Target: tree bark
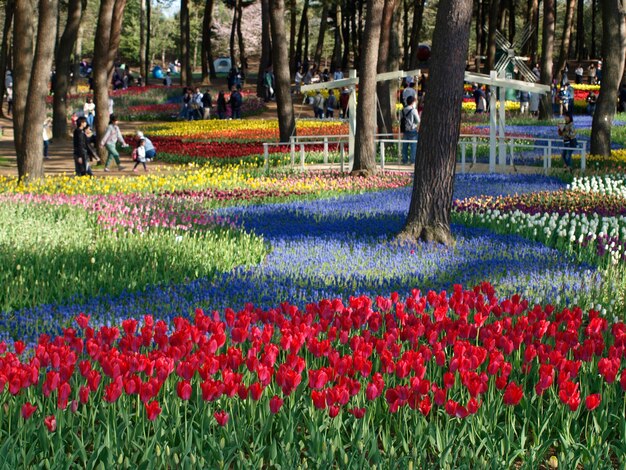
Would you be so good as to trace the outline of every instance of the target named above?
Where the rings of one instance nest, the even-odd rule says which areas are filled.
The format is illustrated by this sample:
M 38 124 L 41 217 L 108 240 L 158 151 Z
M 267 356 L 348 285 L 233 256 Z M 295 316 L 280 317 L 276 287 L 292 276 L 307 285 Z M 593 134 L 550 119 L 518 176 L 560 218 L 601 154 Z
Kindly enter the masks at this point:
M 403 0 L 403 39 L 402 43 L 403 57 L 402 61 L 404 69 L 408 69 L 410 62 L 410 43 L 409 20 L 410 0 Z
M 615 112 L 615 106 L 617 99 L 618 91 L 624 70 L 624 61 L 626 50 L 626 0 L 603 0 L 601 9 L 603 29 L 602 43 L 603 61 L 601 88 L 593 118 L 591 136 L 591 155 L 609 156 L 611 151 L 611 127 Z
M 364 38 L 363 47 L 358 74 L 359 78 L 359 94 L 356 113 L 356 126 L 354 163 L 351 175 L 360 176 L 369 176 L 377 173 L 375 140 L 376 108 L 376 79 L 382 21 L 382 14 L 386 0 L 368 0 Z
M 235 3 L 233 9 L 233 17 L 231 27 L 230 37 L 229 44 L 229 48 L 231 63 L 231 67 L 236 67 L 237 59 L 235 53 L 235 48 L 236 30 L 238 9 L 237 8 L 237 4 L 239 0 L 235 0 Z
M 53 134 L 54 138 L 64 138 L 68 136 L 67 127 L 67 105 L 66 101 L 69 85 L 69 78 L 71 65 L 70 61 L 78 33 L 83 12 L 86 5 L 86 0 L 70 0 L 68 4 L 68 18 L 55 55 L 56 75 L 53 102 Z
M 181 85 L 186 86 L 192 86 L 192 72 L 190 52 L 190 28 L 189 5 L 189 0 L 181 0 L 181 6 L 179 15 L 180 19 L 180 26 L 181 30 L 180 34 L 181 48 L 180 50 L 181 54 L 181 73 L 180 75 Z
M 341 30 L 342 26 L 342 19 L 341 8 L 339 4 L 335 5 L 335 19 L 334 40 L 333 57 L 331 67 L 331 72 L 335 71 L 342 68 L 341 60 L 342 52 L 342 34 Z
M 414 241 L 418 239 L 451 245 L 455 243 L 450 227 L 450 214 L 452 203 L 457 147 L 460 130 L 460 125 L 465 63 L 469 46 L 469 40 L 472 12 L 472 0 L 441 0 L 437 12 L 430 66 L 430 77 L 428 91 L 422 116 L 414 177 L 413 191 L 408 217 L 399 239 Z
M 498 18 L 499 14 L 500 0 L 491 0 L 490 5 L 488 21 L 488 42 L 487 65 L 487 70 L 493 70 L 495 64 L 496 48 L 496 41 L 495 43 L 496 32 L 498 25 Z
M 581 61 L 585 59 L 585 35 L 584 8 L 584 0 L 578 0 L 577 5 L 577 16 L 576 39 L 576 56 L 578 61 Z
M 14 139 L 17 158 L 18 174 L 19 180 L 32 181 L 44 177 L 42 126 L 45 118 L 46 100 L 49 78 L 54 51 L 54 41 L 49 41 L 56 29 L 58 4 L 56 0 L 39 0 L 37 36 L 33 38 L 32 20 L 35 16 L 34 6 L 31 2 L 23 1 L 16 2 L 15 10 L 14 43 L 15 50 L 14 97 L 15 104 L 13 121 L 14 125 Z M 33 42 L 37 43 L 33 53 Z
M 13 19 L 15 4 L 15 0 L 7 0 L 5 4 L 5 14 L 3 30 L 2 42 L 0 46 L 0 99 L 3 99 L 6 90 L 4 77 L 6 76 L 8 54 L 9 48 L 9 39 L 11 27 Z M 3 107 L 3 103 L 0 103 L 0 116 L 5 118 Z
M 543 27 L 542 50 L 541 73 L 540 80 L 542 84 L 551 85 L 553 76 L 553 56 L 555 29 L 554 5 L 556 0 L 544 0 L 544 16 Z M 552 103 L 550 94 L 549 93 L 541 97 L 539 112 L 539 120 L 551 119 L 553 115 Z
M 213 9 L 214 4 L 213 0 L 206 0 L 203 18 L 202 41 L 202 49 L 201 53 L 202 57 L 201 63 L 202 73 L 202 83 L 206 85 L 211 85 L 211 79 L 209 59 L 209 52 L 211 48 L 211 33 Z M 261 20 L 265 22 L 265 19 Z
M 238 0 L 238 8 L 239 10 L 237 20 L 237 33 L 239 53 L 240 63 L 244 83 L 246 79 L 248 71 L 248 62 L 245 47 L 244 39 L 241 27 L 242 23 L 242 8 L 243 8 L 241 0 Z
M 290 85 L 291 85 L 289 63 L 288 50 L 284 18 L 285 13 L 284 0 L 269 0 L 270 10 L 271 37 L 272 45 L 272 60 L 276 83 L 275 89 L 279 126 L 280 142 L 289 142 L 290 137 L 296 134 L 296 127 Z
M 481 65 L 482 61 L 481 57 L 482 53 L 482 49 L 481 46 L 483 42 L 483 0 L 477 0 L 476 5 L 476 16 L 475 31 L 476 45 L 475 49 L 476 63 L 476 72 L 481 74 Z
M 516 35 L 516 2 L 513 0 L 508 0 L 509 6 L 509 42 L 513 43 Z
M 329 9 L 327 1 L 323 1 L 320 19 L 320 27 L 316 46 L 314 56 L 314 62 L 318 64 L 321 62 L 326 31 L 327 28 Z
M 297 17 L 296 0 L 289 0 L 290 22 L 289 52 L 290 68 L 290 74 L 293 75 L 296 70 L 297 63 L 295 55 L 296 39 Z M 303 64 L 299 64 L 300 66 Z
M 343 45 L 342 64 L 341 66 L 344 71 L 348 69 L 350 61 L 349 62 L 350 50 L 351 39 L 350 30 L 350 22 L 349 11 L 344 2 L 344 6 L 342 7 L 343 15 L 342 14 L 343 22 L 342 32 L 343 34 Z
M 573 21 L 577 0 L 567 0 L 562 38 L 559 56 L 556 68 L 556 72 L 559 73 L 563 70 L 568 58 L 568 54 L 570 46 L 570 42 L 573 25 Z
M 272 64 L 271 55 L 271 40 L 270 21 L 269 0 L 261 0 L 261 22 L 262 34 L 261 55 L 257 77 L 257 97 L 264 97 L 264 84 L 263 79 L 265 70 Z
M 419 65 L 418 53 L 420 38 L 420 33 L 423 21 L 423 13 L 425 4 L 425 0 L 416 0 L 414 4 L 413 22 L 411 31 L 410 54 L 410 58 L 409 69 L 414 70 Z
M 394 14 L 397 4 L 397 0 L 384 0 L 384 4 L 378 53 L 378 58 L 377 73 L 381 73 L 390 71 L 392 33 L 394 26 Z M 391 81 L 382 81 L 377 83 L 376 88 L 376 94 L 378 98 L 379 107 L 376 107 L 376 112 L 378 128 L 381 133 L 392 133 L 393 116 L 391 105 L 392 101 L 391 96 Z M 393 103 L 395 107 L 395 99 Z
M 359 47 L 360 43 L 359 31 L 357 23 L 357 14 L 356 5 L 354 5 L 354 10 L 350 18 L 351 30 L 351 48 L 353 59 L 353 67 L 358 70 L 360 67 L 360 58 L 361 56 Z
M 101 0 L 95 36 L 93 67 L 94 89 L 94 98 L 96 116 L 95 123 L 97 136 L 103 136 L 109 121 L 108 105 L 110 77 L 119 45 L 124 8 L 127 0 Z M 100 158 L 106 158 L 106 150 L 99 147 Z

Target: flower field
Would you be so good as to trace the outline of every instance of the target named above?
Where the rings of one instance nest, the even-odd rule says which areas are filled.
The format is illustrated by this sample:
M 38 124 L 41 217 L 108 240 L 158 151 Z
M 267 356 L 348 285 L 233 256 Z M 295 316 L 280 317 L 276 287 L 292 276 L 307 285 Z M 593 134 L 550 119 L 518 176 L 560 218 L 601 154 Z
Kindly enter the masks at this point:
M 534 175 L 456 175 L 452 216 L 455 247 L 395 240 L 410 207 L 412 173 L 387 171 L 370 178 L 354 178 L 332 171 L 282 172 L 257 168 L 263 142 L 279 139 L 275 120 L 158 122 L 141 127 L 165 158 L 204 162 L 134 177 L 82 179 L 55 175 L 27 187 L 12 178 L 0 177 L 0 221 L 0 259 L 0 461 L 6 468 L 173 468 L 314 468 L 343 465 L 347 468 L 608 468 L 626 461 L 624 398 L 626 379 L 623 358 L 626 346 L 626 178 L 619 168 L 623 150 L 615 150 L 610 159 L 587 157 L 594 174 L 575 177 L 568 185 L 556 178 Z M 346 135 L 344 122 L 298 121 L 298 135 Z M 553 126 L 517 126 L 511 131 L 520 136 L 554 132 Z M 172 105 L 131 102 L 138 112 Z M 464 131 L 485 132 L 483 128 L 465 126 Z

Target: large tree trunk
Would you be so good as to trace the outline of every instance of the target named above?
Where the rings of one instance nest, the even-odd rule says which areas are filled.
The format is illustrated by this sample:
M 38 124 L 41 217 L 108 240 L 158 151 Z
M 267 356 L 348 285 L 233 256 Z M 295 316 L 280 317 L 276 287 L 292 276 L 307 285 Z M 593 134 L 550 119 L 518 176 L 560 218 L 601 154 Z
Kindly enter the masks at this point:
M 13 19 L 15 4 L 15 0 L 7 0 L 5 4 L 5 16 L 4 21 L 2 41 L 0 45 L 0 99 L 3 99 L 6 90 L 4 77 L 6 76 L 10 31 Z M 3 103 L 0 101 L 0 116 L 5 117 L 3 109 Z
M 597 4 L 597 0 L 592 0 L 591 5 L 591 12 L 592 16 L 591 17 L 591 59 L 598 59 L 597 52 L 597 40 L 596 42 L 597 34 L 596 22 L 597 20 L 597 11 L 598 7 Z
M 378 54 L 378 58 L 377 73 L 381 73 L 391 71 L 390 67 L 392 31 L 396 25 L 393 23 L 394 14 L 397 4 L 397 0 L 384 0 L 384 5 Z M 376 113 L 379 132 L 384 133 L 392 133 L 392 123 L 393 125 L 391 106 L 391 81 L 382 81 L 377 83 L 376 92 L 380 106 L 376 108 Z
M 601 86 L 595 112 L 593 116 L 591 138 L 591 154 L 596 155 L 609 156 L 611 149 L 611 127 L 614 115 L 618 91 L 624 70 L 624 61 L 626 50 L 626 25 L 625 21 L 626 11 L 626 0 L 603 0 L 602 5 L 602 15 L 603 33 L 602 40 L 603 62 Z
M 423 21 L 423 13 L 425 4 L 425 0 L 416 0 L 414 3 L 414 8 L 410 47 L 410 58 L 409 69 L 413 70 L 418 66 L 419 62 L 418 55 L 418 51 L 420 39 L 420 33 Z
M 54 88 L 53 109 L 53 136 L 56 138 L 62 138 L 67 137 L 67 104 L 66 100 L 68 91 L 70 70 L 70 61 L 79 29 L 83 11 L 83 1 L 86 5 L 86 0 L 70 0 L 68 4 L 68 18 L 55 55 L 56 75 L 56 79 Z
M 543 27 L 542 50 L 541 73 L 540 80 L 542 84 L 551 85 L 553 76 L 553 56 L 555 29 L 555 19 L 554 10 L 555 0 L 544 0 L 544 16 Z M 541 98 L 539 110 L 539 120 L 551 119 L 553 116 L 553 110 L 550 92 Z
M 297 63 L 295 55 L 296 39 L 297 17 L 296 0 L 289 0 L 290 24 L 289 49 L 290 69 L 290 74 L 293 75 L 296 70 Z M 303 64 L 299 64 L 300 66 Z
M 509 4 L 509 41 L 513 44 L 516 34 L 516 2 L 513 0 L 508 0 Z
M 150 49 L 151 27 L 151 0 L 146 0 L 146 28 L 145 51 L 145 55 L 144 60 L 145 68 L 143 72 L 144 76 L 144 81 L 145 85 L 149 85 L 149 79 L 151 68 L 151 56 Z
M 270 15 L 272 50 L 272 60 L 276 82 L 275 89 L 280 138 L 280 142 L 288 142 L 291 136 L 296 135 L 295 118 L 291 94 L 290 83 L 290 75 L 288 49 L 284 19 L 285 11 L 284 0 L 270 0 Z
M 493 70 L 495 64 L 496 48 L 496 44 L 495 40 L 498 23 L 500 0 L 491 0 L 490 5 L 488 21 L 488 42 L 487 65 L 488 71 Z
M 409 13 L 411 1 L 409 0 L 403 0 L 403 22 L 403 36 L 402 41 L 403 59 L 402 61 L 404 69 L 408 69 L 410 62 L 410 50 Z
M 334 40 L 333 57 L 331 65 L 331 71 L 333 72 L 337 70 L 342 68 L 341 60 L 342 50 L 342 34 L 341 30 L 342 26 L 342 19 L 341 8 L 338 3 L 335 7 L 335 19 Z
M 465 63 L 468 51 L 472 9 L 472 0 L 441 0 L 437 12 L 430 66 L 430 77 L 427 96 L 422 116 L 414 177 L 413 191 L 408 217 L 400 238 L 411 240 L 421 239 L 452 245 L 454 241 L 450 227 L 450 218 L 460 125 Z
M 139 41 L 140 39 L 139 48 L 140 74 L 144 74 L 147 67 L 146 62 L 146 4 L 148 0 L 140 0 L 140 16 L 139 20 L 140 24 L 140 34 Z M 147 78 L 147 75 L 144 76 Z
M 567 60 L 570 47 L 570 42 L 573 25 L 573 21 L 577 0 L 567 0 L 566 10 L 565 14 L 564 25 L 559 56 L 556 68 L 557 73 L 559 73 L 563 70 Z
M 192 86 L 192 73 L 190 51 L 190 29 L 189 6 L 189 0 L 181 0 L 180 20 L 181 62 L 181 73 L 180 77 L 181 81 L 181 85 L 188 86 Z
M 356 125 L 354 165 L 352 171 L 352 175 L 363 176 L 368 176 L 376 173 L 376 151 L 375 144 L 376 122 L 376 78 L 381 30 L 382 14 L 386 0 L 367 0 L 367 12 L 363 48 L 360 60 L 359 73 L 359 94 L 356 113 Z
M 14 43 L 15 50 L 14 71 L 14 140 L 17 158 L 18 176 L 20 180 L 30 181 L 44 177 L 42 126 L 45 118 L 46 100 L 49 78 L 54 51 L 54 41 L 49 40 L 54 34 L 56 29 L 58 4 L 57 0 L 40 0 L 37 14 L 35 13 L 34 2 L 18 1 L 15 6 Z M 32 19 L 38 15 L 37 37 L 33 37 Z
M 476 5 L 475 13 L 476 17 L 475 28 L 475 36 L 476 40 L 475 55 L 476 72 L 481 74 L 481 68 L 482 58 L 481 60 L 482 51 L 481 46 L 483 42 L 483 0 L 477 0 Z
M 320 25 L 317 43 L 314 54 L 314 62 L 318 64 L 321 62 L 326 31 L 327 27 L 329 10 L 328 3 L 324 0 L 322 7 L 320 19 Z
M 241 0 L 239 0 L 238 6 L 237 25 L 237 33 L 240 63 L 241 67 L 241 71 L 243 76 L 243 80 L 245 81 L 247 76 L 248 68 L 248 62 L 245 47 L 244 39 L 241 27 L 242 21 L 242 5 Z
M 93 67 L 94 89 L 94 98 L 96 117 L 95 124 L 97 136 L 103 136 L 109 121 L 108 105 L 110 77 L 119 45 L 124 8 L 127 0 L 101 0 L 95 37 Z M 106 158 L 106 150 L 99 147 L 100 158 Z
M 272 64 L 271 55 L 271 40 L 270 21 L 269 0 L 261 0 L 261 22 L 262 34 L 261 55 L 257 77 L 257 97 L 264 97 L 264 84 L 263 80 L 265 71 Z
M 235 0 L 235 5 L 233 9 L 233 19 L 232 19 L 230 36 L 229 45 L 229 50 L 231 62 L 231 67 L 236 67 L 237 59 L 235 53 L 236 28 L 237 22 L 237 18 L 238 10 L 236 6 L 239 0 Z
M 308 65 L 308 57 L 304 56 L 306 55 L 303 50 L 303 46 L 305 34 L 305 27 L 308 20 L 308 10 L 309 0 L 304 0 L 304 4 L 301 18 L 299 26 L 297 41 L 296 50 L 296 62 L 300 62 L 300 64 L 304 64 Z
M 206 0 L 203 18 L 202 41 L 202 49 L 201 53 L 202 57 L 201 63 L 202 73 L 202 83 L 209 86 L 211 83 L 210 67 L 209 62 L 209 51 L 211 48 L 211 33 L 213 9 L 214 4 L 213 0 Z M 265 19 L 261 20 L 265 22 Z
M 522 49 L 523 54 L 531 57 L 532 66 L 534 66 L 537 61 L 539 31 L 539 0 L 528 0 L 528 8 L 527 17 L 532 28 L 531 36 Z
M 585 59 L 585 32 L 584 25 L 585 27 L 584 16 L 584 0 L 577 0 L 577 16 L 576 39 L 576 56 L 578 61 L 581 61 Z

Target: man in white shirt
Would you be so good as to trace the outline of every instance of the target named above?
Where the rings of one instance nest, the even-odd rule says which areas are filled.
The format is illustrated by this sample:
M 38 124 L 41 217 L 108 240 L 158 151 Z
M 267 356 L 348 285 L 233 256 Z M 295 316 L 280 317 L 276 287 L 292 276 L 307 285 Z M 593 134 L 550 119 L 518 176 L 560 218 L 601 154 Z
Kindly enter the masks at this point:
M 409 96 L 406 102 L 407 104 L 401 112 L 401 129 L 403 126 L 403 140 L 405 141 L 402 145 L 402 163 L 405 164 L 409 163 L 414 164 L 417 146 L 418 130 L 420 122 L 420 117 L 414 105 L 416 99 L 412 96 Z M 410 148 L 410 158 L 409 155 L 409 146 Z

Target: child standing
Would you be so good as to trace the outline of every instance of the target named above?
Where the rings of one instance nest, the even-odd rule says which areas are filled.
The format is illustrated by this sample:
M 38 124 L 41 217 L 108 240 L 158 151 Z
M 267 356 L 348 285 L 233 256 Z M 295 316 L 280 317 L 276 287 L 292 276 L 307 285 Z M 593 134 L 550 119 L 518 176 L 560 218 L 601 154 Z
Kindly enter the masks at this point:
M 141 163 L 145 171 L 148 171 L 146 164 L 145 138 L 140 138 L 138 142 L 137 148 L 135 150 L 136 162 L 133 168 L 133 172 L 137 172 L 137 166 Z

